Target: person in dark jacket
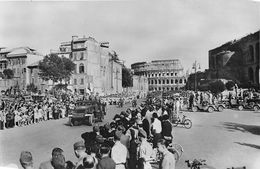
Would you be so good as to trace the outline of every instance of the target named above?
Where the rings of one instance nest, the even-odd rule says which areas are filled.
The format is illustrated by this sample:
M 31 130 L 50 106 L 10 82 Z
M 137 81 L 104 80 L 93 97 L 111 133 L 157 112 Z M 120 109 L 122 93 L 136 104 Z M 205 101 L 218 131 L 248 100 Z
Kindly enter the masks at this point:
M 166 145 L 167 143 L 166 147 L 167 146 L 172 142 L 172 137 L 173 139 L 172 134 L 172 125 L 170 121 L 169 122 L 169 117 L 166 113 L 164 116 L 163 114 L 162 129 L 162 138 L 166 140 Z

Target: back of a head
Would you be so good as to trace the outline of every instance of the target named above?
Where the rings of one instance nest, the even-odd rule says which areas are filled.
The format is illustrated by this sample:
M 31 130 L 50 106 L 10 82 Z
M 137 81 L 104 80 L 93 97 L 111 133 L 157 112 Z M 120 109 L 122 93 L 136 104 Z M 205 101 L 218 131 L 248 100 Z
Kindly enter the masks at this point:
M 92 156 L 88 156 L 84 158 L 83 161 L 83 165 L 84 169 L 90 169 L 94 168 L 94 166 L 95 162 L 93 157 Z
M 66 165 L 65 160 L 65 158 L 63 154 L 59 154 L 59 155 L 54 156 L 52 159 L 51 163 L 54 169 L 65 169 L 65 163 Z
M 152 116 L 154 118 L 158 118 L 158 117 L 157 113 L 153 113 Z
M 109 154 L 110 150 L 109 146 L 107 144 L 103 144 L 100 148 L 100 152 L 102 155 L 105 154 Z
M 53 149 L 52 152 L 52 157 L 62 154 L 64 151 L 60 148 L 57 147 Z
M 23 168 L 25 168 L 29 166 L 33 166 L 33 161 L 32 154 L 28 151 L 22 151 L 20 157 L 20 162 Z

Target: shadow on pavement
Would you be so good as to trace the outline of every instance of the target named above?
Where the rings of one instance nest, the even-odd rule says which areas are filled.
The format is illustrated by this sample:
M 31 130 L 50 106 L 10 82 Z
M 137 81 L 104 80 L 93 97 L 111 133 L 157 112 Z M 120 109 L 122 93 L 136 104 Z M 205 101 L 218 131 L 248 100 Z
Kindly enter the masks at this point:
M 224 122 L 223 124 L 225 128 L 229 130 L 230 131 L 235 131 L 235 130 L 243 132 L 249 132 L 256 135 L 260 135 L 260 126 L 254 125 L 248 125 L 236 123 L 228 122 Z
M 250 147 L 258 149 L 260 149 L 260 146 L 258 145 L 246 143 L 234 142 L 235 143 L 241 145 Z

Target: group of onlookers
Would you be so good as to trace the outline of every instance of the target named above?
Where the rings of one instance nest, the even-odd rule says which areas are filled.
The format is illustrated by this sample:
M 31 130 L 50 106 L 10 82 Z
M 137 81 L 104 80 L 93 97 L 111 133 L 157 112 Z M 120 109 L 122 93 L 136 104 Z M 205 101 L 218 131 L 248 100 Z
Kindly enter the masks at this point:
M 52 119 L 56 119 L 63 118 L 67 115 L 69 108 L 74 105 L 73 104 L 72 102 L 62 102 L 56 101 L 56 102 L 48 100 L 49 99 L 44 99 L 41 101 L 30 101 L 28 102 L 24 100 L 14 101 L 5 101 L 1 100 L 0 105 L 0 113 L 1 129 L 7 128 L 18 127 L 33 124 Z
M 94 126 L 93 131 L 84 133 L 81 136 L 83 140 L 76 142 L 73 146 L 75 154 L 78 159 L 75 163 L 66 160 L 62 149 L 58 148 L 54 148 L 52 152 L 52 156 L 51 160 L 41 163 L 39 169 L 152 169 L 152 162 L 157 161 L 161 169 L 174 169 L 176 161 L 173 153 L 168 150 L 168 147 L 171 143 L 173 139 L 172 126 L 169 118 L 171 114 L 175 114 L 176 109 L 174 105 L 176 103 L 171 103 L 171 100 L 165 101 L 159 105 L 153 101 L 148 104 L 142 104 L 135 108 L 128 108 L 127 110 L 115 115 L 112 122 L 101 126 Z M 24 169 L 29 169 L 34 168 L 33 163 L 32 154 L 26 151 L 21 153 L 20 162 Z

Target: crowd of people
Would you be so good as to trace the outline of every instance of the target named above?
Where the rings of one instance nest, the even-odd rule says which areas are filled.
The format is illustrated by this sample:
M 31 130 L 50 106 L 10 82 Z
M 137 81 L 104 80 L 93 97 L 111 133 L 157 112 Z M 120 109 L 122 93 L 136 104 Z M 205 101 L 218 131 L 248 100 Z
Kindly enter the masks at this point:
M 34 124 L 49 120 L 54 120 L 67 117 L 69 110 L 74 109 L 75 105 L 78 100 L 94 100 L 99 102 L 103 102 L 98 95 L 86 95 L 80 98 L 76 95 L 70 94 L 61 94 L 51 97 L 47 95 L 38 99 L 27 100 L 23 97 L 15 98 L 17 99 L 0 100 L 0 130 L 16 127 L 20 127 Z M 106 103 L 101 103 L 104 104 Z
M 73 148 L 78 161 L 74 163 L 65 158 L 62 148 L 54 148 L 52 152 L 52 156 L 51 160 L 41 163 L 39 168 L 42 169 L 152 169 L 152 163 L 156 161 L 162 169 L 174 169 L 176 161 L 175 152 L 170 150 L 169 148 L 173 140 L 172 123 L 171 125 L 170 117 L 175 116 L 180 110 L 180 98 L 172 98 L 161 100 L 153 98 L 149 98 L 146 102 L 141 104 L 140 106 L 129 108 L 127 110 L 115 115 L 112 121 L 101 126 L 94 126 L 93 131 L 82 133 L 81 136 L 82 140 L 74 143 Z M 29 169 L 34 168 L 32 154 L 29 152 L 25 151 L 21 153 L 20 162 L 24 169 Z

